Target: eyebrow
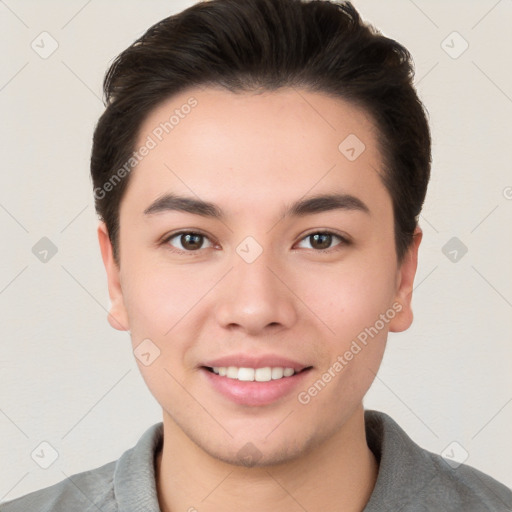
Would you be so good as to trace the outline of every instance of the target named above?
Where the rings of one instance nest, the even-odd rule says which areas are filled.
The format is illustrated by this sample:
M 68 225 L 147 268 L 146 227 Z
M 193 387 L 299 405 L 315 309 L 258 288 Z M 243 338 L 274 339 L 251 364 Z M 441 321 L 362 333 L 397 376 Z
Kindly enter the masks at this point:
M 283 216 L 291 216 L 302 217 L 308 215 L 334 210 L 359 211 L 370 215 L 370 210 L 364 202 L 355 196 L 348 194 L 332 193 L 334 194 L 323 194 L 296 201 L 285 209 Z M 209 217 L 222 220 L 225 216 L 222 210 L 216 204 L 198 199 L 193 197 L 180 196 L 175 194 L 165 194 L 154 201 L 144 212 L 145 216 L 163 212 L 174 211 L 181 211 L 205 217 Z

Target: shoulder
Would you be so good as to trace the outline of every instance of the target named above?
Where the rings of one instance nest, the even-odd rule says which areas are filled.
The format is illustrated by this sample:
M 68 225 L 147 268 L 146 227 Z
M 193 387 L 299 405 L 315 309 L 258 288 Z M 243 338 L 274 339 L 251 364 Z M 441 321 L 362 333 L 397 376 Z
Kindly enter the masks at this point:
M 474 512 L 512 510 L 512 491 L 504 485 L 473 467 L 463 464 L 458 465 L 436 454 L 422 448 L 412 441 L 393 419 L 385 414 L 375 411 L 365 411 L 365 419 L 368 444 L 379 461 L 379 473 L 375 487 L 365 512 L 371 512 L 395 505 L 403 512 L 416 511 L 421 512 L 433 510 Z
M 440 506 L 446 506 L 445 510 L 484 511 L 503 511 L 512 510 L 512 492 L 509 488 L 482 472 L 466 464 L 450 466 L 446 459 L 429 451 L 419 448 L 425 456 L 425 466 L 429 468 L 429 477 L 424 486 L 422 493 L 425 499 L 425 503 Z
M 148 428 L 134 447 L 124 452 L 119 459 L 94 469 L 72 475 L 54 485 L 28 494 L 16 499 L 0 504 L 0 512 L 68 512 L 72 511 L 89 512 L 117 512 L 121 510 L 132 510 L 135 502 L 138 510 L 149 512 L 158 512 L 159 510 L 155 479 L 154 465 L 155 455 L 161 448 L 163 441 L 163 424 L 160 422 Z
M 0 505 L 0 512 L 68 512 L 72 510 L 79 510 L 83 512 L 89 512 L 101 510 L 103 512 L 117 512 L 117 507 L 115 502 L 113 480 L 116 463 L 116 460 L 97 468 L 73 475 L 49 487 L 32 492 L 21 497 L 4 503 Z

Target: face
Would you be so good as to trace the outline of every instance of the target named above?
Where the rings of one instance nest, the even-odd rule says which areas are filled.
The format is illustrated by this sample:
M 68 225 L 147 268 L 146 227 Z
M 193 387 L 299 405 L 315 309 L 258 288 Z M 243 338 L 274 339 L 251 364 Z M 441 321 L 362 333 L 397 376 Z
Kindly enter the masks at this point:
M 120 266 L 116 266 L 104 224 L 99 227 L 99 237 L 109 281 L 112 326 L 129 330 L 140 370 L 152 394 L 163 408 L 165 424 L 176 426 L 200 448 L 215 458 L 241 465 L 249 455 L 258 465 L 290 461 L 337 434 L 356 412 L 380 365 L 388 332 L 407 329 L 411 321 L 410 300 L 420 233 L 400 266 L 396 259 L 391 198 L 381 180 L 382 166 L 374 124 L 363 111 L 343 101 L 317 93 L 285 89 L 275 92 L 234 94 L 220 89 L 192 89 L 167 101 L 153 111 L 141 128 L 137 148 L 150 148 L 133 171 L 120 207 Z

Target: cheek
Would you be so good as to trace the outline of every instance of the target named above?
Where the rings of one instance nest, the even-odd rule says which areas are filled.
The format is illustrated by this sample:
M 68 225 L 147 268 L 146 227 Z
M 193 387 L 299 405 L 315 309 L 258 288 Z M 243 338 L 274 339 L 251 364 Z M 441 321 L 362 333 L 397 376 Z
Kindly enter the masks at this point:
M 165 382 L 169 381 L 170 375 L 163 373 L 167 370 L 180 381 L 194 368 L 194 361 L 191 357 L 191 350 L 208 322 L 211 311 L 208 300 L 208 295 L 219 279 L 219 269 L 201 269 L 197 267 L 192 271 L 185 266 L 163 266 L 157 262 L 147 262 L 143 265 L 134 263 L 125 265 L 126 275 L 131 277 L 123 285 L 126 310 L 130 320 L 130 331 L 133 349 L 137 354 L 137 347 L 145 340 L 151 340 L 160 356 L 149 366 L 139 365 L 141 372 L 149 387 L 155 390 L 162 385 L 162 374 Z
M 178 383 L 183 381 L 188 368 L 185 359 L 191 340 L 198 338 L 198 323 L 193 315 L 201 309 L 196 307 L 199 299 L 209 290 L 206 283 L 198 290 L 200 279 L 181 268 L 171 270 L 148 262 L 137 266 L 134 261 L 124 267 L 128 278 L 123 285 L 123 290 L 126 310 L 130 320 L 130 331 L 132 346 L 141 374 L 147 386 L 158 402 L 163 404 L 166 400 L 175 405 L 184 400 L 182 389 Z M 149 361 L 142 356 L 143 353 L 150 353 Z
M 190 312 L 198 301 L 208 290 L 208 280 L 204 281 L 200 276 L 193 274 L 183 268 L 170 268 L 148 262 L 143 265 L 139 265 L 135 264 L 127 264 L 125 268 L 126 276 L 130 276 L 123 284 L 123 294 L 128 315 L 130 319 L 130 324 L 132 335 L 148 337 L 163 338 L 171 334 L 178 322 Z
M 316 285 L 307 290 L 309 303 L 317 305 L 315 311 L 327 327 L 324 330 L 326 334 L 320 348 L 326 352 L 321 365 L 302 389 L 297 399 L 313 417 L 324 415 L 327 410 L 331 412 L 323 428 L 327 429 L 343 423 L 353 410 L 361 401 L 371 385 L 381 363 L 386 344 L 389 323 L 394 317 L 396 313 L 392 306 L 394 293 L 392 272 L 384 273 L 374 268 L 366 267 L 357 272 L 354 268 L 341 270 L 329 276 L 311 276 Z
M 371 326 L 391 307 L 395 293 L 395 275 L 392 269 L 392 265 L 382 267 L 379 263 L 367 264 L 362 259 L 356 262 L 334 266 L 327 271 L 325 267 L 310 268 L 306 274 L 301 273 L 308 276 L 308 280 L 297 279 L 297 294 L 308 308 L 314 313 L 324 326 L 327 340 L 332 339 L 335 344 L 342 346 L 353 339 L 366 328 Z

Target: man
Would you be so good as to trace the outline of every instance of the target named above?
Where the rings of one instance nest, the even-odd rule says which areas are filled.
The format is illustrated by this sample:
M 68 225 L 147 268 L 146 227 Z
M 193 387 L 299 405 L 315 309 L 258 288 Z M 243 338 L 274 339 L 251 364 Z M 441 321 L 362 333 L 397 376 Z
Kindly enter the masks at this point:
M 424 111 L 412 85 L 412 67 L 408 50 L 363 24 L 352 5 L 291 0 L 211 0 L 158 23 L 117 58 L 105 78 L 107 108 L 96 127 L 91 164 L 97 210 L 101 218 L 98 234 L 112 303 L 109 320 L 114 328 L 129 331 L 142 375 L 163 411 L 163 422 L 148 429 L 137 445 L 115 461 L 3 505 L 4 512 L 27 510 L 198 511 L 333 511 L 508 510 L 512 505 L 512 492 L 494 480 L 467 465 L 453 469 L 440 457 L 419 448 L 386 414 L 363 410 L 362 401 L 379 368 L 389 332 L 405 331 L 412 323 L 411 297 L 422 233 L 417 223 L 426 192 L 430 171 L 430 134 Z

